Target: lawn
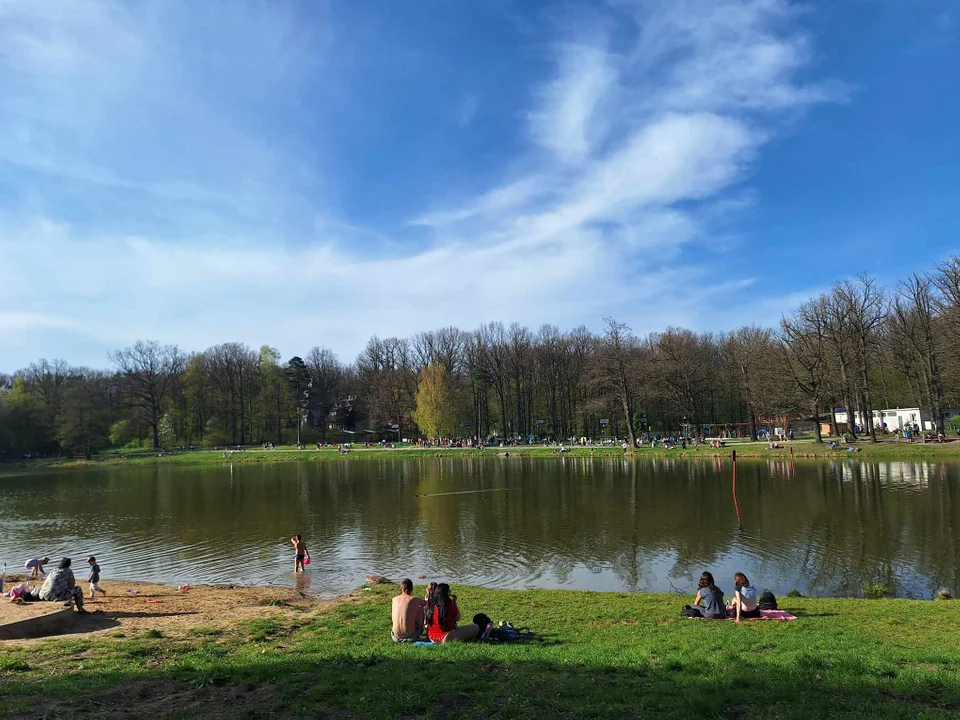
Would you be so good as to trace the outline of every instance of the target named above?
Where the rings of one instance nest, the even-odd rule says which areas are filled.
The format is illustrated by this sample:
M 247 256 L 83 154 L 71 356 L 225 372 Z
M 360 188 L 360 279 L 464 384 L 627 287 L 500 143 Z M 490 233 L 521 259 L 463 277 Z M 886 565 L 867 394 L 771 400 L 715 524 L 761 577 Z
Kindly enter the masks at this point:
M 389 601 L 393 586 L 375 586 L 332 604 L 281 617 L 265 606 L 262 617 L 217 630 L 198 627 L 174 634 L 151 631 L 43 641 L 42 645 L 0 646 L 0 715 L 24 717 L 431 717 L 792 718 L 841 717 L 928 718 L 953 716 L 960 711 L 960 629 L 955 602 L 781 598 L 781 605 L 800 617 L 796 622 L 714 622 L 685 620 L 677 615 L 685 596 L 538 590 L 504 591 L 472 587 L 454 587 L 465 615 L 481 612 L 536 631 L 538 641 L 505 645 L 398 646 L 389 641 Z

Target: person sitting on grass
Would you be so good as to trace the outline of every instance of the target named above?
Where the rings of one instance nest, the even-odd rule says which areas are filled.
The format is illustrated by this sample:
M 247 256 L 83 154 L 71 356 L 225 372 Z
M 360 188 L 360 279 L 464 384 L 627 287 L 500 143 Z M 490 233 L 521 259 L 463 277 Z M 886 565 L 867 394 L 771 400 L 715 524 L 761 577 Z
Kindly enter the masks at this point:
M 393 641 L 397 643 L 409 643 L 419 640 L 423 630 L 425 601 L 421 598 L 412 596 L 413 584 L 410 579 L 403 579 L 400 584 L 401 593 L 392 599 L 392 625 L 391 636 Z
M 450 586 L 446 583 L 439 583 L 427 609 L 428 637 L 433 643 L 446 643 L 456 641 L 469 641 L 477 639 L 480 633 L 480 627 L 472 623 L 457 627 L 456 623 L 460 618 L 460 612 L 456 603 L 456 597 L 450 595 Z
M 748 578 L 743 573 L 737 572 L 734 577 L 736 587 L 734 596 L 726 608 L 727 612 L 732 613 L 738 624 L 744 618 L 758 618 L 762 616 L 759 608 L 756 589 L 750 585 Z
M 698 590 L 694 600 L 694 606 L 699 608 L 704 618 L 726 620 L 726 613 L 722 590 L 715 586 L 714 578 L 710 572 L 703 572 L 698 585 Z

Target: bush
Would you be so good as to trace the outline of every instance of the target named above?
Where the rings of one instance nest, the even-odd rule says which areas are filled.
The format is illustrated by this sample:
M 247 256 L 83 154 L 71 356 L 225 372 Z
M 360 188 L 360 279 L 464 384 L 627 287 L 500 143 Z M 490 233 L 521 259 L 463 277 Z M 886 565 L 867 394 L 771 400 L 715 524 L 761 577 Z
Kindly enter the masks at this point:
M 864 596 L 869 599 L 883 599 L 888 593 L 889 589 L 886 584 L 880 583 L 876 583 L 872 584 L 867 584 L 864 588 Z
M 802 598 L 803 596 L 800 591 L 794 588 L 790 590 L 786 593 L 786 597 L 795 598 Z
M 934 597 L 934 600 L 944 601 L 954 599 L 949 589 L 945 588 L 941 588 Z

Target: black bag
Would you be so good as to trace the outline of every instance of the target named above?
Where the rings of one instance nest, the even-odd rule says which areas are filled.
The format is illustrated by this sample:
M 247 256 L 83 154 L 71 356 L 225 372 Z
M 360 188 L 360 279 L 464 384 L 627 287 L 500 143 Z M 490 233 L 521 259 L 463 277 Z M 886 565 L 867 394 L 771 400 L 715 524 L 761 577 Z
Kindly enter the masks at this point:
M 690 605 L 686 605 L 681 609 L 680 614 L 681 616 L 689 618 L 698 618 L 702 619 L 703 615 L 702 610 L 698 607 L 692 606 Z
M 778 608 L 776 597 L 774 595 L 769 589 L 765 589 L 761 595 L 757 606 L 762 610 L 777 610 Z
M 486 615 L 482 613 L 478 613 L 473 618 L 473 624 L 477 625 L 479 629 L 478 637 L 482 637 L 488 628 L 492 623 L 491 619 Z

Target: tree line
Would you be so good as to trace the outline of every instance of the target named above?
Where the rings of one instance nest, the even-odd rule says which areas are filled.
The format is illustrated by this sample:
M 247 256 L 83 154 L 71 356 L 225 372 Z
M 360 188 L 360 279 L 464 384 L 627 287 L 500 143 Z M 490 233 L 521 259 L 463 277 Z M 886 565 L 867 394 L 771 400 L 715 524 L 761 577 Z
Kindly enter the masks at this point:
M 66 361 L 42 359 L 10 376 L 0 376 L 0 457 L 59 453 L 89 456 L 108 447 L 216 446 L 342 440 L 351 431 L 365 437 L 521 437 L 624 437 L 632 442 L 639 433 L 714 432 L 719 425 L 752 437 L 767 423 L 785 427 L 795 418 L 815 419 L 818 441 L 821 419 L 837 430 L 836 408 L 853 409 L 864 421 L 861 434 L 877 439 L 874 409 L 917 406 L 929 412 L 937 429 L 946 428 L 946 410 L 960 403 L 960 256 L 953 256 L 926 273 L 917 273 L 887 289 L 866 275 L 841 282 L 783 317 L 778 328 L 747 326 L 722 334 L 674 328 L 641 336 L 611 317 L 599 334 L 582 327 L 566 331 L 547 324 L 534 331 L 517 323 L 491 322 L 471 331 L 447 327 L 406 338 L 371 338 L 353 363 L 342 362 L 334 352 L 321 346 L 284 361 L 276 349 L 228 342 L 189 354 L 174 346 L 144 340 L 110 354 L 108 370 L 71 366 Z

